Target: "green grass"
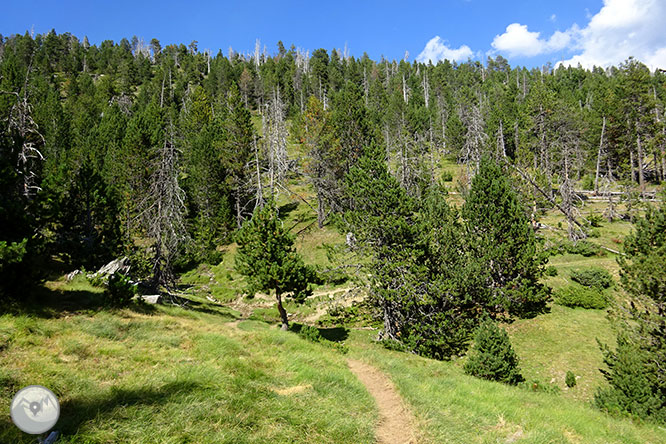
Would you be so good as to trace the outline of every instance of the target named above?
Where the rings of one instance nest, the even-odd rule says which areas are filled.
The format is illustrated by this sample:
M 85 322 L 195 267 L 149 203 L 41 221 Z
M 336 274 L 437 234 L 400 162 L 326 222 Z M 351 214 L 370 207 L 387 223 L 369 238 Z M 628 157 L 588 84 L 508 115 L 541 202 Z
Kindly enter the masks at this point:
M 8 411 L 11 397 L 21 386 L 40 383 L 52 389 L 61 401 L 61 416 L 56 428 L 63 432 L 62 443 L 122 442 L 127 443 L 266 443 L 369 443 L 373 441 L 373 426 L 376 416 L 371 398 L 347 370 L 343 355 L 325 347 L 302 340 L 295 333 L 279 331 L 260 322 L 244 321 L 237 327 L 228 322 L 234 317 L 177 308 L 161 307 L 151 315 L 125 310 L 87 314 L 70 314 L 66 317 L 44 319 L 20 315 L 0 316 L 0 382 L 0 409 Z M 0 418 L 0 442 L 27 443 L 35 440 L 14 427 L 7 416 Z
M 599 369 L 603 367 L 602 356 L 596 339 L 613 346 L 615 339 L 605 310 L 587 310 L 579 308 L 574 309 L 552 304 L 550 313 L 544 314 L 532 319 L 520 320 L 505 326 L 519 359 L 523 376 L 529 381 L 537 380 L 542 383 L 559 387 L 562 391 L 561 396 L 587 402 L 591 401 L 597 387 L 606 383 Z M 568 369 L 579 377 L 576 387 L 568 389 L 565 384 L 564 379 Z
M 368 332 L 353 332 L 351 343 L 352 356 L 377 366 L 389 375 L 402 396 L 409 404 L 416 416 L 424 436 L 421 443 L 500 443 L 509 442 L 532 443 L 633 443 L 638 444 L 661 443 L 666 441 L 666 431 L 652 424 L 636 424 L 626 419 L 612 418 L 588 405 L 561 395 L 550 394 L 481 380 L 465 375 L 462 371 L 458 362 L 440 362 L 402 353 L 388 351 L 368 342 Z

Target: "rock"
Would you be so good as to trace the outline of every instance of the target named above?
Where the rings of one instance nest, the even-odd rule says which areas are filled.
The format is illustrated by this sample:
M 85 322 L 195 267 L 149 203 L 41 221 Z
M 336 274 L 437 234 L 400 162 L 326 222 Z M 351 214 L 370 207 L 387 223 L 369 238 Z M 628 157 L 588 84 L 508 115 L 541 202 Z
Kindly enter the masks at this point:
M 124 274 L 128 274 L 130 267 L 128 263 L 127 265 L 128 257 L 121 257 L 123 258 L 116 259 L 112 261 L 100 268 L 97 272 L 92 275 L 92 277 L 96 277 L 101 275 L 105 276 L 109 276 L 115 274 L 116 272 L 120 272 Z
M 160 302 L 161 300 L 161 295 L 157 294 L 159 295 L 140 295 L 139 297 L 143 299 L 144 302 L 151 304 L 156 304 Z

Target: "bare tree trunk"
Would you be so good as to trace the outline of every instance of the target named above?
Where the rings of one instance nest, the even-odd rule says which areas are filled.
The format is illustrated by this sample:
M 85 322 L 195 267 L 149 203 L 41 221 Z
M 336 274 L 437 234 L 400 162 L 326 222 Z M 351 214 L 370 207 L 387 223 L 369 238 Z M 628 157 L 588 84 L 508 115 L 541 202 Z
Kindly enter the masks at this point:
M 540 188 L 537 183 L 524 172 L 514 165 L 505 160 L 505 164 L 514 169 L 524 179 L 533 186 L 535 190 L 545 197 L 546 199 L 569 219 L 582 230 L 584 229 L 584 226 L 581 224 L 568 212 L 550 195 Z
M 257 179 L 257 194 L 255 208 L 258 206 L 262 208 L 264 203 L 263 194 L 263 190 L 261 178 L 261 174 L 258 153 L 258 147 L 256 141 L 256 137 L 253 141 L 255 152 L 255 159 Z
M 430 96 L 429 84 L 427 74 L 427 72 L 424 72 L 423 83 L 425 105 L 427 109 L 429 106 L 429 94 Z
M 640 133 L 637 133 L 637 137 L 638 159 L 638 165 L 639 185 L 641 192 L 642 197 L 644 197 L 645 186 L 643 166 L 644 154 L 641 142 Z
M 662 180 L 666 180 L 666 148 L 662 145 L 661 152 L 661 157 L 662 175 Z M 664 134 L 665 139 L 666 138 L 666 134 Z
M 595 177 L 594 188 L 594 194 L 597 195 L 599 188 L 599 180 L 601 160 L 603 147 L 603 141 L 605 130 L 606 123 L 606 119 L 604 115 L 603 120 L 602 127 L 599 146 L 597 158 Z
M 269 185 L 271 196 L 274 196 L 275 189 L 282 185 L 286 177 L 288 169 L 288 163 L 286 147 L 286 132 L 284 110 L 284 106 L 280 97 L 279 86 L 273 93 L 264 113 L 263 118 L 264 136 L 266 153 L 269 161 Z
M 660 115 L 660 110 L 658 106 L 655 106 L 654 110 L 657 124 L 661 127 L 662 138 L 660 143 L 660 147 L 655 148 L 655 168 L 657 172 L 657 175 L 661 181 L 666 180 L 666 151 L 664 145 L 664 139 L 666 139 L 666 125 L 662 125 L 662 121 Z M 653 84 L 653 95 L 655 103 L 657 103 L 656 87 Z M 662 157 L 659 162 L 658 157 Z
M 405 103 L 408 103 L 408 95 L 406 81 L 404 76 L 404 74 L 402 78 L 403 92 L 403 99 Z
M 156 290 L 161 285 L 170 288 L 173 283 L 173 278 L 171 272 L 171 264 L 182 242 L 187 239 L 187 232 L 185 228 L 185 194 L 178 184 L 178 150 L 175 143 L 176 137 L 173 123 L 169 123 L 163 145 L 158 151 L 157 164 L 151 176 L 150 190 L 141 203 L 142 210 L 139 215 L 146 229 L 146 233 L 154 240 L 153 246 L 154 254 L 152 283 Z
M 432 116 L 429 119 L 429 154 L 430 158 L 431 180 L 431 184 L 435 185 L 436 181 L 436 173 L 435 175 L 436 166 L 434 154 L 434 149 L 435 151 L 433 140 L 433 129 Z
M 240 204 L 240 190 L 238 190 L 234 193 L 235 195 L 236 219 L 237 221 L 237 228 L 240 229 L 242 225 L 241 207 Z
M 288 329 L 288 315 L 282 304 L 282 299 L 279 290 L 276 290 L 276 292 L 277 308 L 281 318 L 281 330 L 283 331 L 287 331 Z
M 630 148 L 630 156 L 631 176 L 631 181 L 635 183 L 636 181 L 636 175 L 634 163 L 634 155 L 633 148 Z
M 18 152 L 17 159 L 16 169 L 23 179 L 22 194 L 28 199 L 32 198 L 35 192 L 42 190 L 37 184 L 37 175 L 35 171 L 37 166 L 37 161 L 44 161 L 45 159 L 38 147 L 46 145 L 46 140 L 39 130 L 39 128 L 32 116 L 32 107 L 29 102 L 29 81 L 31 72 L 32 60 L 32 55 L 31 60 L 27 70 L 24 84 L 22 94 L 15 92 L 0 91 L 0 94 L 13 95 L 16 99 L 16 103 L 10 108 L 8 122 L 8 131 L 16 131 L 21 141 L 21 146 Z
M 500 120 L 499 125 L 497 136 L 497 140 L 498 154 L 502 156 L 504 158 L 506 158 L 506 152 L 504 140 L 503 129 L 502 120 Z

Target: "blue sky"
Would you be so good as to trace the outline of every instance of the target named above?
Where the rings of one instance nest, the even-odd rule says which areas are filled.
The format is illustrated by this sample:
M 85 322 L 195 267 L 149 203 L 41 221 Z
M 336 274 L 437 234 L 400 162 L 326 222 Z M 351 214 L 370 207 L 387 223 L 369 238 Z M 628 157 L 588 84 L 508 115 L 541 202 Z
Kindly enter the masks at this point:
M 226 54 L 230 46 L 241 52 L 253 52 L 256 39 L 272 53 L 278 40 L 305 49 L 348 47 L 351 55 L 360 56 L 366 51 L 374 60 L 384 56 L 391 59 L 401 59 L 408 50 L 410 59 L 433 60 L 444 57 L 464 60 L 468 58 L 485 60 L 488 55 L 502 54 L 513 64 L 539 66 L 549 61 L 588 64 L 616 64 L 631 54 L 653 66 L 666 67 L 666 33 L 660 31 L 666 21 L 666 6 L 664 0 L 584 0 L 534 1 L 460 0 L 432 1 L 267 1 L 221 2 L 193 0 L 186 2 L 160 1 L 70 1 L 14 1 L 4 6 L 0 21 L 0 33 L 6 36 L 32 29 L 37 33 L 45 33 L 54 27 L 58 33 L 69 32 L 81 38 L 86 35 L 93 44 L 108 39 L 116 41 L 136 35 L 145 39 L 158 38 L 162 44 L 198 42 L 199 49 L 221 50 Z

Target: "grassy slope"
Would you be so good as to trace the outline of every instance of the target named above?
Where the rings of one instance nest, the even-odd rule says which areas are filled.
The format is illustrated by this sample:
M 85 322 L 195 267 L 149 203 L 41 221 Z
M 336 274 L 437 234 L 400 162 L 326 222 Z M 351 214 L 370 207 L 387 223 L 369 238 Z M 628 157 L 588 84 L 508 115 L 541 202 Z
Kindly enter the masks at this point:
M 464 375 L 458 363 L 441 362 L 384 350 L 373 344 L 369 346 L 366 332 L 359 332 L 352 336 L 354 356 L 376 365 L 387 373 L 395 383 L 402 396 L 408 401 L 416 415 L 425 434 L 424 443 L 490 443 L 509 442 L 532 443 L 628 443 L 645 444 L 666 442 L 666 430 L 650 424 L 637 425 L 626 419 L 611 418 L 588 405 L 556 395 L 484 381 Z
M 345 365 L 345 356 L 329 347 L 305 341 L 292 332 L 283 332 L 261 321 L 238 321 L 238 313 L 220 305 L 193 302 L 190 310 L 159 306 L 153 311 L 139 310 L 62 312 L 60 316 L 1 315 L 0 321 L 0 409 L 7 411 L 11 396 L 22 386 L 37 383 L 51 387 L 60 398 L 63 413 L 57 427 L 64 432 L 63 443 L 119 442 L 134 443 L 214 443 L 372 443 L 376 412 L 372 400 Z M 416 415 L 424 443 L 487 443 L 502 442 L 549 443 L 654 443 L 666 441 L 666 431 L 650 424 L 637 424 L 625 419 L 610 418 L 583 402 L 560 395 L 538 393 L 464 376 L 459 361 L 441 362 L 383 349 L 372 341 L 375 332 L 353 329 L 346 340 L 350 356 L 372 363 L 388 374 Z M 550 315 L 513 324 L 510 329 L 541 329 L 532 325 L 571 321 L 569 309 L 555 308 Z M 541 336 L 525 333 L 526 344 L 519 343 L 520 331 L 511 331 L 522 357 L 543 354 L 539 350 L 529 351 L 530 339 L 538 345 L 555 334 L 544 330 Z M 0 417 L 0 442 L 34 442 L 11 425 L 8 417 Z M 92 291 L 82 280 L 72 284 L 54 283 L 66 298 L 70 292 Z M 551 351 L 553 357 L 561 353 L 558 348 Z M 582 328 L 569 322 L 573 330 Z
M 41 384 L 51 388 L 59 396 L 62 414 L 57 428 L 64 432 L 63 443 L 121 442 L 126 443 L 267 443 L 372 443 L 374 413 L 372 400 L 361 385 L 347 370 L 343 356 L 329 348 L 304 341 L 294 334 L 282 332 L 255 321 L 232 322 L 236 315 L 233 311 L 214 307 L 195 306 L 194 310 L 160 307 L 154 313 L 138 313 L 130 310 L 73 313 L 59 318 L 42 318 L 20 315 L 0 316 L 0 410 L 8 412 L 11 397 L 20 387 L 31 384 Z M 11 425 L 9 416 L 0 417 L 0 443 L 27 443 L 35 441 Z

